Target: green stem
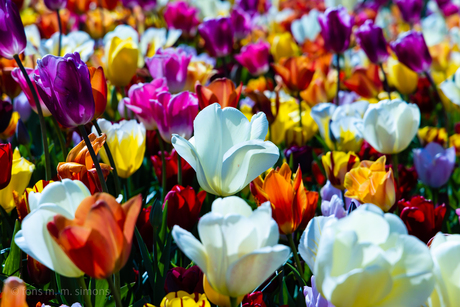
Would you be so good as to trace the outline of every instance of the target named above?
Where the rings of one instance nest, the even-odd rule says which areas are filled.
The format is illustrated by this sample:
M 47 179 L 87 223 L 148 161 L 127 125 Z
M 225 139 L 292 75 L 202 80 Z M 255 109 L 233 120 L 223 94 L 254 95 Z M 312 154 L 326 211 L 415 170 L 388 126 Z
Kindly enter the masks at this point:
M 116 289 L 121 289 L 121 285 L 120 272 L 118 272 L 114 274 L 114 280 Z
M 288 234 L 287 237 L 289 245 L 293 253 L 295 262 L 300 274 L 302 277 L 303 279 L 303 270 L 297 250 L 295 246 L 295 244 L 292 237 L 292 234 Z
M 159 132 L 157 132 L 157 137 L 158 137 L 161 154 L 162 168 L 162 200 L 164 203 L 164 199 L 166 195 L 166 163 L 164 153 L 165 149 L 164 148 L 164 144 Z
M 98 176 L 103 192 L 108 193 L 108 189 L 98 160 L 93 148 L 91 142 L 88 137 L 87 133 L 83 125 L 79 126 L 80 132 L 82 136 L 85 141 L 87 147 L 92 159 L 97 172 Z
M 340 83 L 340 54 L 335 55 L 337 56 L 336 67 L 337 65 L 337 83 L 336 100 L 336 105 L 339 106 L 339 101 Z
M 62 44 L 62 33 L 63 35 L 62 28 L 61 19 L 60 17 L 59 10 L 60 9 L 56 10 L 58 25 L 59 29 L 59 33 L 58 50 L 58 56 L 61 56 Z
M 298 94 L 299 110 L 299 127 L 302 127 L 302 107 L 301 105 L 302 99 L 300 95 L 300 91 Z
M 92 307 L 91 299 L 89 295 L 88 296 L 89 291 L 88 291 L 84 277 L 85 276 L 81 276 L 77 278 L 77 281 L 79 285 L 82 289 L 82 294 L 85 304 L 85 306 L 90 307 Z
M 238 299 L 235 297 L 230 297 L 230 306 L 233 307 L 238 307 Z
M 65 146 L 65 142 L 63 136 L 62 137 L 62 132 L 56 119 L 54 116 L 51 116 L 52 121 L 55 129 L 57 132 L 59 142 L 61 149 L 63 153 L 64 159 L 67 157 L 67 151 Z
M 114 297 L 116 305 L 116 307 L 123 307 L 120 296 L 119 289 L 116 288 L 113 281 L 113 276 L 111 276 L 106 279 L 108 283 L 113 297 Z
M 177 157 L 178 161 L 178 185 L 182 186 L 182 168 L 181 157 L 178 153 Z
M 29 87 L 31 91 L 36 105 L 37 111 L 39 118 L 39 122 L 41 130 L 42 142 L 45 158 L 45 180 L 49 181 L 52 177 L 51 172 L 51 168 L 49 151 L 47 139 L 46 126 L 41 106 L 37 93 L 18 55 L 16 54 L 14 58 L 24 76 Z
M 383 75 L 384 79 L 383 82 L 384 88 L 387 93 L 389 101 L 390 99 L 391 101 L 391 94 L 388 82 L 387 76 L 383 68 L 383 64 L 381 63 L 380 62 L 379 66 Z
M 391 155 L 392 159 L 392 163 L 394 176 L 396 183 L 398 182 L 398 164 L 399 166 L 398 158 L 397 154 L 393 154 Z

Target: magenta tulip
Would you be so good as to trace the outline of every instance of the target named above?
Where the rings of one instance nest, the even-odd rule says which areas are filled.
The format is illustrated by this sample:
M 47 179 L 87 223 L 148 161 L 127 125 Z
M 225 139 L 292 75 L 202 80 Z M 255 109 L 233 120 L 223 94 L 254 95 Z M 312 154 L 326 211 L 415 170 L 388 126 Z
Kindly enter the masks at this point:
M 428 72 L 432 62 L 432 58 L 422 33 L 414 31 L 409 31 L 400 35 L 397 40 L 390 44 L 392 49 L 401 63 L 405 65 L 409 68 L 418 73 Z
M 219 18 L 205 20 L 198 28 L 199 33 L 205 42 L 205 47 L 207 51 L 211 56 L 218 57 L 223 57 L 230 54 L 233 48 L 233 39 L 234 31 L 231 19 L 228 17 L 217 17 Z
M 24 28 L 17 6 L 10 0 L 0 0 L 0 56 L 4 57 L 8 59 L 13 59 L 13 56 L 22 53 L 26 47 L 27 41 Z
M 372 20 L 368 20 L 362 25 L 361 25 L 355 33 L 357 40 L 357 42 L 366 54 L 370 61 L 375 64 L 379 64 L 385 62 L 389 56 L 387 48 L 387 43 L 383 34 L 383 30 L 372 22 Z
M 184 34 L 191 35 L 196 35 L 197 27 L 200 22 L 198 18 L 198 9 L 192 6 L 185 1 L 181 1 L 171 2 L 167 4 L 164 14 L 165 21 L 169 28 L 177 29 L 182 30 Z
M 240 54 L 235 55 L 235 59 L 242 65 L 249 70 L 250 74 L 257 76 L 266 73 L 269 69 L 269 51 L 270 45 L 265 42 L 257 42 L 259 43 L 249 44 L 242 48 Z
M 325 44 L 326 49 L 331 50 L 336 53 L 341 53 L 345 51 L 349 47 L 351 34 L 354 21 L 345 8 L 341 6 L 337 7 L 332 7 L 327 9 L 323 14 L 319 16 L 318 20 L 320 24 L 321 28 L 321 33 L 323 37 Z

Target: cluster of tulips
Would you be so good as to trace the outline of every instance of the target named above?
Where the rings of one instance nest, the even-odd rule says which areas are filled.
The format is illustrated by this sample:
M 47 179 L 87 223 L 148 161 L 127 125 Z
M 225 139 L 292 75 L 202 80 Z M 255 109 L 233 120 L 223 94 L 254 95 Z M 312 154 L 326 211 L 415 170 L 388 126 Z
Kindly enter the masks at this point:
M 93 307 L 212 307 L 369 307 L 373 306 L 454 307 L 460 300 L 460 169 L 456 163 L 460 152 L 460 2 L 456 0 L 165 0 L 0 0 L 0 254 L 2 291 L 0 307 L 52 306 Z

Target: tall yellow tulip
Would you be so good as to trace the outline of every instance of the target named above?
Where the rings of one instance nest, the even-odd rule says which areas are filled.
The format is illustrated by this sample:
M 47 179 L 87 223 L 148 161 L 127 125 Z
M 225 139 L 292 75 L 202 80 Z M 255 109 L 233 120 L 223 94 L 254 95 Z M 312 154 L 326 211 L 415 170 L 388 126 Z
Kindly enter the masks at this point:
M 108 80 L 115 86 L 124 86 L 128 85 L 132 78 L 136 73 L 139 53 L 137 44 L 130 38 L 123 40 L 116 36 L 114 36 L 105 47 L 105 66 L 104 71 Z

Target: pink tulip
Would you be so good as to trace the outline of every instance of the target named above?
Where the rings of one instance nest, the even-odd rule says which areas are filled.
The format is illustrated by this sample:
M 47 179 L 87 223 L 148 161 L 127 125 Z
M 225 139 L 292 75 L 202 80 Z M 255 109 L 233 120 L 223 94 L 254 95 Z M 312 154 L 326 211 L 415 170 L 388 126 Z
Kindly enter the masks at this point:
M 270 45 L 265 42 L 257 42 L 259 43 L 248 44 L 242 48 L 240 54 L 236 55 L 235 59 L 242 65 L 253 75 L 257 76 L 266 73 L 269 69 L 269 51 Z

